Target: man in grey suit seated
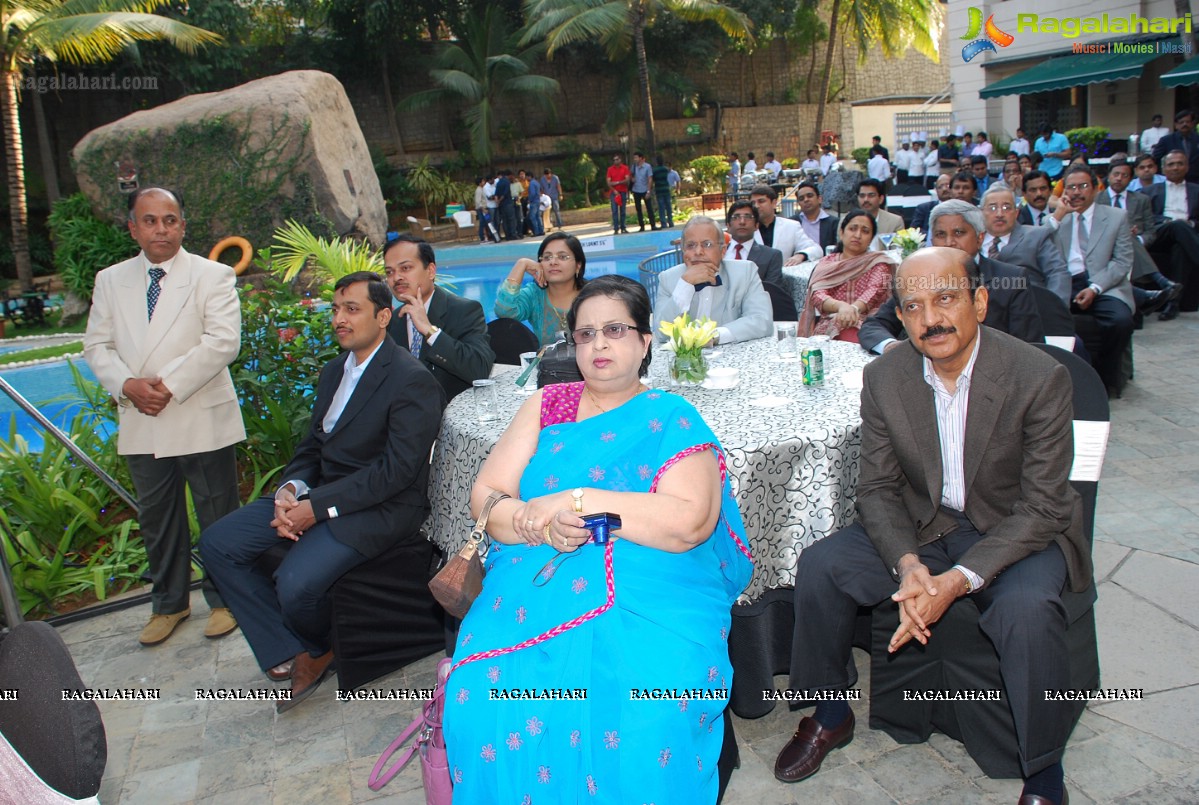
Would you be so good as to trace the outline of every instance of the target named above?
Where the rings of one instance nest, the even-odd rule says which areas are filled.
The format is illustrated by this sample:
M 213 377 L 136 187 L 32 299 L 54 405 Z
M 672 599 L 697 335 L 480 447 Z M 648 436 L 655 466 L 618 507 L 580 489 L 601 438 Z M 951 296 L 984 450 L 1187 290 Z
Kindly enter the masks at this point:
M 979 626 L 995 646 L 1014 723 L 1025 782 L 1019 805 L 1062 805 L 1066 800 L 1061 759 L 1072 726 L 1068 703 L 1047 700 L 1044 691 L 1068 689 L 1070 676 L 1063 591 L 1093 591 L 1091 554 L 1082 526 L 1082 505 L 1068 478 L 1073 460 L 1071 385 L 1069 373 L 1049 355 L 983 325 L 989 296 L 969 255 L 948 247 L 918 250 L 901 265 L 895 277 L 895 292 L 909 341 L 866 366 L 861 401 L 862 430 L 861 469 L 857 492 L 858 521 L 802 551 L 795 575 L 795 627 L 790 687 L 810 697 L 849 690 L 857 682 L 851 652 L 858 607 L 898 601 L 901 623 L 889 641 L 888 652 L 920 650 L 904 644 L 947 639 L 932 628 L 954 602 L 964 598 L 979 610 Z M 854 739 L 855 720 L 847 702 L 825 697 L 780 752 L 773 773 L 784 782 L 796 782 L 816 773 L 828 753 Z
M 722 259 L 724 252 L 723 234 L 717 222 L 706 216 L 693 216 L 683 228 L 681 245 L 684 263 L 661 273 L 655 308 L 656 320 L 672 320 L 686 311 L 693 318 L 709 317 L 718 324 L 716 337 L 712 343 L 732 343 L 770 336 L 773 331 L 773 315 L 770 297 L 763 287 L 756 267 L 752 262 Z M 658 333 L 659 341 L 666 337 Z
M 984 194 L 981 206 L 986 227 L 986 233 L 981 252 L 989 258 L 1024 268 L 1032 284 L 1047 288 L 1060 298 L 1068 307 L 1071 299 L 1071 283 L 1069 271 L 1053 237 L 1051 228 L 1024 226 L 1017 223 L 1018 208 L 1011 190 L 1006 184 L 998 183 L 990 186 Z

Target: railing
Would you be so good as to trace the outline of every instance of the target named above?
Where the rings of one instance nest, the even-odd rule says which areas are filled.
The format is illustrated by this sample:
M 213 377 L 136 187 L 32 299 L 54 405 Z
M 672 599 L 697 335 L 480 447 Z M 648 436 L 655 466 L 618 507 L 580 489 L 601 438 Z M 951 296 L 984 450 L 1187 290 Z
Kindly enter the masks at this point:
M 62 444 L 80 463 L 84 465 L 135 511 L 138 509 L 136 499 L 77 446 L 68 435 L 47 418 L 31 403 L 4 379 L 0 376 L 0 389 L 39 424 L 48 436 L 52 437 Z M 10 570 L 4 552 L 0 549 L 0 599 L 8 626 L 11 628 L 24 621 Z M 17 544 L 16 537 L 4 522 L 0 522 L 13 546 Z
M 651 306 L 655 303 L 659 284 L 659 275 L 664 271 L 683 262 L 681 249 L 675 248 L 656 254 L 642 261 L 639 265 L 639 280 L 646 288 L 649 295 Z

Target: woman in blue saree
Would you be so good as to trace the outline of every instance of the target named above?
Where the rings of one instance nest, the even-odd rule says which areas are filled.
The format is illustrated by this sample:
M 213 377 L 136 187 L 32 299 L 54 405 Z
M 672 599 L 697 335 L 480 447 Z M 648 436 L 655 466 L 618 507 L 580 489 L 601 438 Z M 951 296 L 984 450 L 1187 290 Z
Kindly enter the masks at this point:
M 489 456 L 472 491 L 472 514 L 477 516 L 489 495 L 509 495 L 493 506 L 487 528 L 491 542 L 483 591 L 462 624 L 446 693 L 445 730 L 456 800 L 468 803 L 643 803 L 692 805 L 715 802 L 718 788 L 716 764 L 723 740 L 723 714 L 733 679 L 727 644 L 731 604 L 750 579 L 751 565 L 740 515 L 731 496 L 720 445 L 695 409 L 682 397 L 642 386 L 652 343 L 649 300 L 643 287 L 628 278 L 607 275 L 586 284 L 567 314 L 584 382 L 546 387 L 525 404 Z M 594 542 L 580 515 L 597 512 L 619 514 L 623 525 L 605 545 Z

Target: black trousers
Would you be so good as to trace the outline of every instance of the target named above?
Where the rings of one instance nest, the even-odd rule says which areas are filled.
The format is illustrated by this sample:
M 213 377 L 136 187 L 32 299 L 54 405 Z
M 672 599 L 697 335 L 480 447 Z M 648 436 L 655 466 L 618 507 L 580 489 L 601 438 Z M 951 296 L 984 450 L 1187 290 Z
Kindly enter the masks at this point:
M 1071 726 L 1070 708 L 1063 702 L 1046 701 L 1045 690 L 1066 690 L 1070 678 L 1065 639 L 1067 616 L 1060 597 L 1068 576 L 1061 549 L 1052 542 L 1047 548 L 1010 566 L 982 590 L 953 605 L 976 605 L 980 612 L 980 627 L 997 648 L 1004 685 L 1003 696 L 1010 704 L 1018 738 L 1022 767 L 1026 777 L 1060 761 Z M 877 605 L 899 589 L 862 525 L 855 523 L 804 549 L 799 558 L 795 582 L 795 624 L 790 683 L 792 689 L 809 692 L 847 689 L 858 681 L 850 653 L 858 607 Z M 920 549 L 919 556 L 933 576 L 948 570 L 983 536 L 960 514 L 958 529 Z M 934 624 L 931 640 L 938 639 Z
M 657 226 L 654 220 L 654 212 L 651 200 L 646 192 L 641 192 L 633 191 L 633 195 L 637 214 L 639 227 L 644 228 L 647 217 L 650 228 L 656 228 Z M 642 207 L 643 203 L 645 207 L 645 216 L 643 219 Z
M 1123 389 L 1124 379 L 1121 367 L 1124 353 L 1130 343 L 1133 331 L 1132 312 L 1122 300 L 1107 295 L 1098 295 L 1085 311 L 1072 303 L 1071 312 L 1077 315 L 1089 315 L 1095 320 L 1099 330 L 1099 349 L 1092 356 L 1092 364 L 1108 389 Z M 1089 286 L 1089 276 L 1086 272 L 1072 277 L 1072 298 Z
M 1159 227 L 1154 249 L 1169 251 L 1171 259 L 1169 274 L 1171 279 L 1184 284 L 1183 294 L 1179 301 L 1179 309 L 1183 311 L 1192 311 L 1199 310 L 1199 235 L 1189 223 L 1181 221 L 1170 221 Z
M 214 451 L 171 457 L 158 458 L 149 454 L 133 454 L 126 457 L 138 499 L 139 523 L 146 548 L 152 583 L 152 611 L 156 614 L 174 614 L 189 609 L 189 588 L 191 577 L 191 542 L 185 491 L 185 487 L 190 487 L 201 531 L 240 506 L 236 467 L 236 445 L 231 445 Z M 205 599 L 211 608 L 226 607 L 210 575 L 206 572 L 202 588 Z

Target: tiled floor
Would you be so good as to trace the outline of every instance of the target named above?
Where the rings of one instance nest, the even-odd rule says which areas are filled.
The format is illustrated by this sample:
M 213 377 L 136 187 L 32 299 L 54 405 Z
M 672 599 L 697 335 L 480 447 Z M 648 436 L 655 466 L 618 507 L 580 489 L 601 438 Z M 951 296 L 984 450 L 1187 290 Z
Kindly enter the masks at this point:
M 1172 324 L 1153 321 L 1136 336 L 1136 380 L 1113 406 L 1113 435 L 1100 489 L 1095 554 L 1099 594 L 1097 615 L 1104 686 L 1145 688 L 1145 701 L 1092 706 L 1074 732 L 1065 759 L 1071 803 L 1199 803 L 1199 730 L 1192 714 L 1199 711 L 1199 424 L 1199 314 L 1185 314 Z M 100 798 L 105 805 L 196 803 L 424 803 L 415 763 L 377 795 L 365 783 L 376 756 L 411 718 L 415 705 L 335 702 L 332 683 L 295 711 L 278 717 L 269 703 L 196 703 L 195 688 L 263 686 L 262 678 L 239 634 L 219 641 L 203 640 L 204 604 L 196 594 L 192 619 L 163 647 L 140 650 L 135 640 L 148 612 L 142 607 L 61 628 L 87 684 L 98 687 L 160 687 L 163 701 L 154 705 L 106 704 L 102 707 L 108 733 L 109 763 Z M 925 745 L 900 746 L 883 734 L 865 728 L 865 703 L 861 704 L 857 737 L 846 749 L 832 753 L 820 774 L 796 786 L 777 783 L 769 770 L 797 720 L 783 707 L 756 721 L 736 720 L 743 761 L 725 800 L 728 805 L 771 805 L 802 802 L 877 803 L 1015 803 L 1021 782 L 986 779 L 957 743 L 937 734 Z M 431 686 L 436 658 L 429 658 L 371 686 L 414 689 Z

